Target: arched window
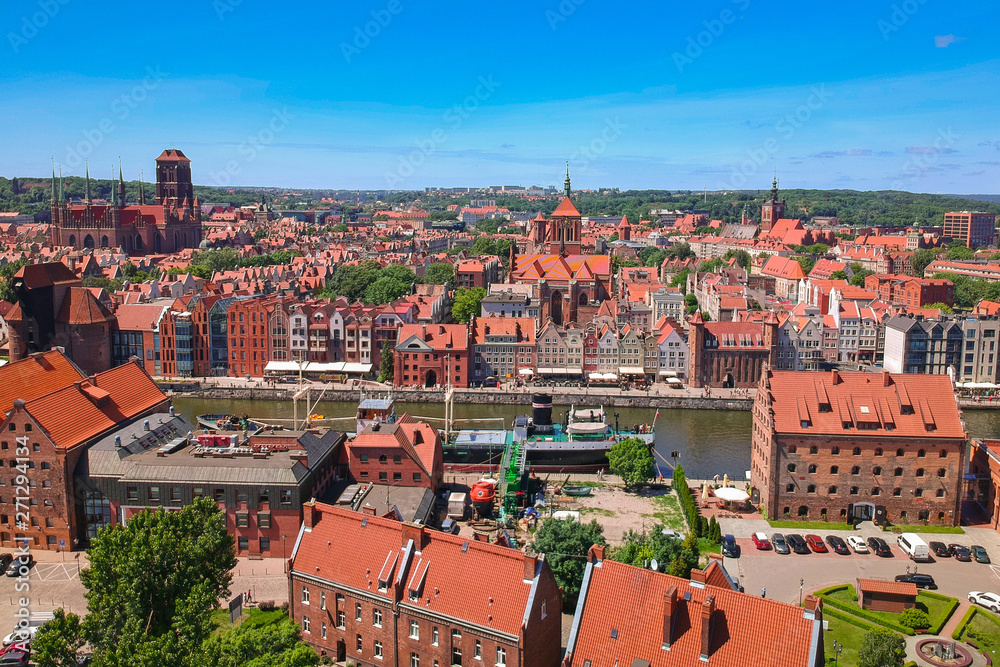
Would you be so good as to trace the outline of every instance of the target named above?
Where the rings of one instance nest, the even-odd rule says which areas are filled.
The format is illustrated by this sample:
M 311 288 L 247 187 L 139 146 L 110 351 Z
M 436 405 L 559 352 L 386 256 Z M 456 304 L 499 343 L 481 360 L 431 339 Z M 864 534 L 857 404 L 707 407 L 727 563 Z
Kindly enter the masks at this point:
M 923 477 L 925 472 L 923 468 L 918 468 L 916 472 L 916 477 Z
M 379 463 L 387 463 L 387 455 L 382 453 L 379 457 Z
M 586 293 L 581 293 L 578 301 L 579 305 L 584 306 L 588 305 L 589 301 L 588 296 Z
M 827 516 L 827 508 L 822 508 L 820 514 L 820 515 L 824 520 Z
M 808 515 L 808 507 L 804 505 L 798 508 L 798 516 L 801 517 L 807 517 Z
M 871 495 L 874 496 L 879 496 L 880 494 L 880 488 L 878 487 L 873 487 L 871 491 Z
M 898 487 L 893 489 L 893 494 L 891 494 L 895 497 L 900 497 L 901 495 L 901 488 Z
M 876 476 L 880 476 L 882 473 L 882 468 L 877 466 L 873 468 L 872 473 L 872 474 Z
M 938 520 L 943 520 L 945 515 L 944 516 L 944 512 L 939 512 L 938 516 Z
M 851 469 L 851 475 L 859 475 L 860 473 L 860 467 L 858 466 L 853 466 Z
M 920 510 L 919 514 L 918 515 L 919 520 L 924 521 L 928 520 L 929 516 L 929 510 L 924 509 L 926 510 Z
M 788 516 L 790 513 L 790 508 L 788 507 L 784 507 L 783 510 L 783 515 Z
M 818 467 L 814 464 L 810 464 L 808 467 L 808 472 L 811 473 L 816 473 Z
M 844 516 L 845 518 L 847 513 L 846 509 L 841 509 L 840 511 L 840 515 L 843 519 Z
M 850 487 L 850 495 L 858 495 L 858 487 L 854 486 Z
M 942 468 L 939 468 L 937 472 L 937 477 L 942 478 L 946 476 L 946 469 Z
M 831 466 L 830 473 L 831 474 L 838 474 L 839 472 L 839 466 Z
M 920 458 L 926 457 L 925 456 L 926 454 L 924 449 L 919 449 L 917 453 L 917 457 Z
M 880 447 L 879 447 L 875 449 L 875 456 L 882 456 L 883 454 L 883 449 Z
M 795 491 L 795 485 L 790 483 L 786 485 L 786 492 L 791 493 Z
M 828 492 L 829 495 L 835 495 L 837 492 L 837 486 L 834 485 L 829 487 Z
M 903 457 L 904 455 L 904 450 L 901 448 L 900 448 L 896 450 L 896 456 L 899 457 Z
M 855 447 L 853 450 L 853 455 L 858 456 L 862 455 L 861 454 L 861 448 L 859 447 Z
M 75 247 L 76 243 L 76 239 L 75 235 L 71 234 L 68 239 L 68 245 L 73 246 Z
M 792 463 L 789 463 L 787 467 L 788 472 L 796 472 L 796 464 Z
M 839 446 L 833 446 L 831 452 L 834 455 L 839 455 L 840 451 L 840 450 Z
M 810 454 L 814 454 L 814 455 L 818 453 L 818 447 L 814 445 L 810 447 Z
M 894 471 L 894 475 L 895 477 L 899 477 L 903 475 L 903 468 L 899 467 L 896 467 Z

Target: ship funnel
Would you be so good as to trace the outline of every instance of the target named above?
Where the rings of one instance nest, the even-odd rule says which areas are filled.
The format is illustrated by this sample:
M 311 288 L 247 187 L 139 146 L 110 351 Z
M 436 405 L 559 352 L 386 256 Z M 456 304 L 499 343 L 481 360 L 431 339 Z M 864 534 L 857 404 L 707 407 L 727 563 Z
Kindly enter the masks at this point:
M 533 419 L 533 423 L 536 429 L 552 426 L 552 396 L 545 394 L 536 394 L 532 396 Z

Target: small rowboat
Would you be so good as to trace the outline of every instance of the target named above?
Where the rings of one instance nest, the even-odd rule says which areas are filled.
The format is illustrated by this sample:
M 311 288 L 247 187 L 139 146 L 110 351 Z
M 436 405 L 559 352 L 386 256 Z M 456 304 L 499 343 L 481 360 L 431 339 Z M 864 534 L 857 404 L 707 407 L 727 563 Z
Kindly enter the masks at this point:
M 564 486 L 562 489 L 562 493 L 566 495 L 582 497 L 583 496 L 589 496 L 593 490 L 592 487 L 586 486 Z

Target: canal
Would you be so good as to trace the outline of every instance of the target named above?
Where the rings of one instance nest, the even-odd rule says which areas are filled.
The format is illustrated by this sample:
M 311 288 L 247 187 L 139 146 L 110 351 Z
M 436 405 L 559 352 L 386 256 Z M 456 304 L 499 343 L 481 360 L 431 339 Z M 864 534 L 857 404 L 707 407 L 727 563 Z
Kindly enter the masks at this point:
M 679 460 L 690 478 L 706 478 L 726 474 L 741 481 L 750 466 L 751 413 L 738 411 L 684 410 L 661 409 L 656 425 L 655 451 L 660 455 L 656 457 L 664 476 L 670 475 L 662 460 L 671 461 L 671 452 L 679 451 Z M 269 401 L 210 400 L 190 397 L 175 397 L 173 403 L 177 410 L 193 422 L 196 415 L 207 413 L 246 414 L 263 420 L 292 418 L 291 402 Z M 516 414 L 530 413 L 530 406 L 519 406 L 455 404 L 455 415 L 458 428 L 497 428 L 501 417 L 505 427 L 509 429 Z M 971 437 L 1000 438 L 1000 411 L 968 411 L 963 412 Z M 332 427 L 352 431 L 357 404 L 345 402 L 321 402 L 313 411 L 327 418 L 344 417 L 343 421 L 333 422 Z M 445 409 L 442 404 L 410 403 L 396 402 L 397 415 L 407 412 L 416 417 L 436 418 L 429 422 L 441 427 Z M 617 409 L 620 426 L 653 422 L 655 409 Z M 569 406 L 554 406 L 553 418 L 562 421 Z M 614 410 L 609 410 L 609 421 L 614 422 Z

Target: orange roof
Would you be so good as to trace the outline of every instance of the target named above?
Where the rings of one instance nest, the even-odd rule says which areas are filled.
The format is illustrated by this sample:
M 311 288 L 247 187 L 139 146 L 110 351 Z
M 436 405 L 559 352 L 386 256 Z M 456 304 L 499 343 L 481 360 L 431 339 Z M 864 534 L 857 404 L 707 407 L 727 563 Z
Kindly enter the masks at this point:
M 14 400 L 19 399 L 30 401 L 58 390 L 85 377 L 62 352 L 55 351 L 30 355 L 23 359 L 0 367 L 0 411 L 5 413 L 11 409 Z
M 789 279 L 798 280 L 805 279 L 806 275 L 800 263 L 791 258 L 771 255 L 761 270 L 762 274 Z
M 389 519 L 371 516 L 316 502 L 315 508 L 305 507 L 304 512 L 315 512 L 311 531 L 300 533 L 300 541 L 293 557 L 291 571 L 343 585 L 389 600 L 394 597 L 392 584 L 387 591 L 379 591 L 379 580 L 400 581 L 404 589 L 401 605 L 413 605 L 434 614 L 447 615 L 459 620 L 516 636 L 520 632 L 533 587 L 531 581 L 525 581 L 525 554 L 517 550 L 435 531 L 424 530 L 422 545 L 414 545 L 418 553 L 405 560 L 404 530 L 417 532 L 414 528 Z M 408 591 L 412 586 L 420 600 L 413 602 L 408 601 Z M 548 609 L 556 609 L 557 600 L 548 600 Z M 332 558 L 337 552 L 351 557 Z
M 56 321 L 77 325 L 83 325 L 107 322 L 114 320 L 114 315 L 102 304 L 95 298 L 88 288 L 80 287 L 71 287 L 64 299 Z
M 880 580 L 859 578 L 857 581 L 859 590 L 868 593 L 876 593 L 896 595 L 906 595 L 916 597 L 918 593 L 916 585 L 911 582 L 901 582 Z
M 174 149 L 165 149 L 156 159 L 157 162 L 162 161 L 189 162 L 191 161 L 180 150 Z
M 634 666 L 639 661 L 646 661 L 653 667 L 709 665 L 720 667 L 755 665 L 811 665 L 813 638 L 817 622 L 808 611 L 790 604 L 737 592 L 729 588 L 708 585 L 604 559 L 599 566 L 588 566 L 589 581 L 585 580 L 585 597 L 578 608 L 575 627 L 566 650 L 572 667 L 583 667 L 586 663 L 595 667 Z M 703 613 L 710 609 L 707 662 L 701 660 Z M 672 623 L 666 624 L 667 597 L 672 587 L 676 590 Z M 670 649 L 664 649 L 665 638 Z
M 774 414 L 774 428 L 775 432 L 811 435 L 855 435 L 859 437 L 965 439 L 967 435 L 963 426 L 949 376 L 943 375 L 924 375 L 859 373 L 780 371 L 768 371 L 769 387 L 767 397 Z
M 569 197 L 565 197 L 552 214 L 552 217 L 581 217 L 581 215 L 573 204 Z

